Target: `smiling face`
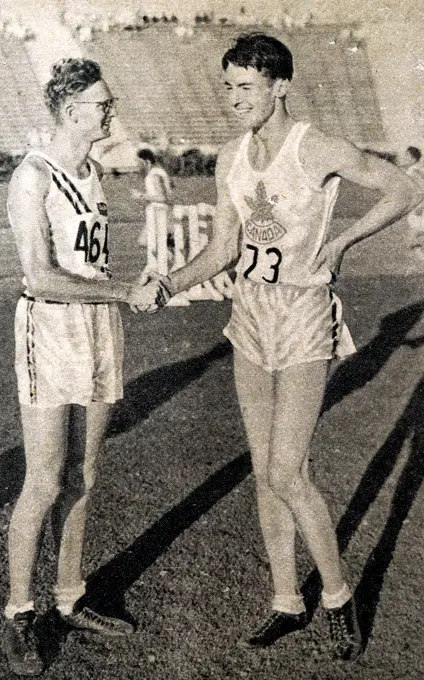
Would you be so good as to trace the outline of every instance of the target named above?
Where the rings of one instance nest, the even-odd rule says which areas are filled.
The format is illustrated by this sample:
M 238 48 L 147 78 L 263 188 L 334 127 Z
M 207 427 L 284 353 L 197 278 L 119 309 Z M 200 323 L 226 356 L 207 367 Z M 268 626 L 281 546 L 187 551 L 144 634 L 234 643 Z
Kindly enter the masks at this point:
M 65 106 L 71 113 L 73 120 L 77 123 L 80 132 L 92 142 L 98 141 L 109 137 L 111 133 L 110 129 L 111 121 L 115 114 L 114 107 L 114 100 L 110 90 L 105 81 L 101 80 L 90 86 L 83 91 L 76 94 L 71 99 L 66 102 Z
M 242 67 L 230 63 L 224 73 L 224 82 L 228 95 L 230 105 L 237 119 L 244 128 L 257 130 L 263 126 L 272 116 L 280 102 L 287 92 L 288 81 L 280 79 L 271 79 L 263 70 L 259 71 L 252 66 Z

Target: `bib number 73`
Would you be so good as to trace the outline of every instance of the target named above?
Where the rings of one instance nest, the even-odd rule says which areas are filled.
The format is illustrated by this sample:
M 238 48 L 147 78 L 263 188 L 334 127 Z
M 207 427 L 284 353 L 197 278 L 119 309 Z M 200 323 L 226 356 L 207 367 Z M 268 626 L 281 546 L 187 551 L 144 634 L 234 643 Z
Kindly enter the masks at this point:
M 84 262 L 96 263 L 101 255 L 105 255 L 105 264 L 107 264 L 109 255 L 108 246 L 108 224 L 104 223 L 104 230 L 102 235 L 102 226 L 98 221 L 94 222 L 90 230 L 88 229 L 86 221 L 82 220 L 79 225 L 74 247 L 74 251 L 82 251 L 84 254 Z
M 279 270 L 282 259 L 282 253 L 278 248 L 270 247 L 265 250 L 265 253 L 268 257 L 267 267 L 270 269 L 271 279 L 261 275 L 262 280 L 271 284 L 277 283 L 279 278 Z M 253 257 L 252 262 L 244 272 L 244 278 L 248 278 L 250 273 L 257 267 L 260 253 L 259 248 L 250 244 L 246 244 L 246 248 L 253 251 Z

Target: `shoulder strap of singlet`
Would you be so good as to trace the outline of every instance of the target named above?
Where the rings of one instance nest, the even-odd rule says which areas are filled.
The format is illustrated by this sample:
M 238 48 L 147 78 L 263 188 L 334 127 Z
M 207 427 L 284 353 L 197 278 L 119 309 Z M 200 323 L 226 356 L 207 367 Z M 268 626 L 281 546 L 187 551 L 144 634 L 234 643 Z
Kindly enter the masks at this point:
M 309 128 L 311 124 L 308 122 L 304 122 L 300 121 L 293 126 L 290 142 L 290 146 L 296 157 L 300 163 L 299 152 L 300 144 Z
M 70 178 L 63 169 L 58 166 L 45 154 L 39 151 L 30 151 L 26 156 L 27 157 L 34 156 L 41 158 L 49 167 L 53 181 L 58 189 L 63 193 L 79 215 L 91 211 L 84 198 L 81 193 Z M 90 163 L 90 169 L 93 173 L 93 167 Z
M 240 160 L 246 152 L 251 136 L 251 131 L 249 131 L 243 136 L 234 156 L 232 164 L 229 172 L 227 176 L 227 183 L 232 178 L 235 171 Z

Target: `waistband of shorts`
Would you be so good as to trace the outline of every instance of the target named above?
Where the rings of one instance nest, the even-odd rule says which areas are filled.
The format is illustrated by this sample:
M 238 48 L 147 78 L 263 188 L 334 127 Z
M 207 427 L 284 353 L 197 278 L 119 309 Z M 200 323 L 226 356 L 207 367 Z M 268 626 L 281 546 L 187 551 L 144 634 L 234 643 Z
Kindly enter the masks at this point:
M 79 304 L 98 305 L 102 304 L 106 304 L 108 303 L 97 301 L 80 303 L 75 301 L 71 302 L 57 301 L 33 296 L 24 292 L 21 293 L 21 297 L 29 301 L 34 302 L 41 302 L 47 304 L 62 305 Z

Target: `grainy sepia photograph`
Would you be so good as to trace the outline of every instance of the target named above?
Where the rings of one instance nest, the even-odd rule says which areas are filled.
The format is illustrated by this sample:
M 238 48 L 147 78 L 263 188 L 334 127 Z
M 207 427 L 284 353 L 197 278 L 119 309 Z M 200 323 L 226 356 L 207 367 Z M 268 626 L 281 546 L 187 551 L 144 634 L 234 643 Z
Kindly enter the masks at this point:
M 0 678 L 31 677 L 62 680 L 421 680 L 424 676 L 423 592 L 424 542 L 424 6 L 421 0 L 236 0 L 3 0 L 0 6 L 0 337 Z

